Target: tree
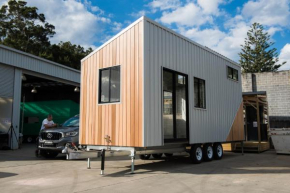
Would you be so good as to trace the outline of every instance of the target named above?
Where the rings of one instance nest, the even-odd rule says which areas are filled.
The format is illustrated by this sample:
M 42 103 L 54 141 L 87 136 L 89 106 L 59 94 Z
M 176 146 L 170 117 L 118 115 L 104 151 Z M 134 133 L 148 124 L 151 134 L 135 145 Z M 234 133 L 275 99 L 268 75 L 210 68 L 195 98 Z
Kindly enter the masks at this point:
M 250 30 L 247 33 L 247 38 L 245 38 L 245 44 L 241 45 L 243 50 L 239 53 L 240 59 L 240 63 L 244 73 L 270 72 L 274 72 L 278 70 L 281 66 L 285 64 L 286 62 L 281 63 L 283 64 L 278 64 L 279 60 L 277 50 L 276 48 L 271 48 L 274 43 L 270 41 L 270 36 L 266 31 L 265 33 L 262 25 L 258 23 L 253 23 Z
M 0 44 L 2 44 L 19 50 L 42 57 L 47 59 L 73 68 L 80 69 L 80 60 L 93 51 L 91 48 L 85 50 L 81 45 L 75 45 L 70 42 L 60 42 L 59 44 L 55 44 L 51 45 L 50 40 L 55 34 L 55 27 L 51 24 L 47 23 L 44 14 L 38 13 L 38 9 L 35 7 L 28 7 L 25 1 L 10 0 L 7 5 L 3 5 L 0 10 Z
M 70 42 L 61 42 L 58 44 L 54 44 L 44 53 L 42 53 L 41 57 L 60 63 L 71 67 L 76 69 L 80 69 L 80 60 L 86 56 L 93 51 L 92 48 L 88 48 L 86 51 L 82 46 L 73 44 Z
M 0 43 L 9 46 L 32 54 L 37 55 L 46 50 L 50 45 L 49 38 L 55 34 L 54 26 L 46 22 L 44 14 L 38 14 L 37 11 L 38 9 L 35 7 L 30 7 L 26 6 L 27 3 L 23 1 L 9 0 L 8 5 L 3 5 L 0 10 L 0 30 L 1 28 L 0 37 Z

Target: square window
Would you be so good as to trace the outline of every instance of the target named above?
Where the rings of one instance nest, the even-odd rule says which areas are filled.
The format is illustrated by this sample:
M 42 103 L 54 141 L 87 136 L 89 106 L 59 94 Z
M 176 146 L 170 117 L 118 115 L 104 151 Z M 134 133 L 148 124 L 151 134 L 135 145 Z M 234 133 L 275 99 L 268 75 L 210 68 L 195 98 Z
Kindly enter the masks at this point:
M 238 70 L 235 69 L 230 67 L 227 67 L 227 76 L 228 78 L 233 80 L 238 81 Z

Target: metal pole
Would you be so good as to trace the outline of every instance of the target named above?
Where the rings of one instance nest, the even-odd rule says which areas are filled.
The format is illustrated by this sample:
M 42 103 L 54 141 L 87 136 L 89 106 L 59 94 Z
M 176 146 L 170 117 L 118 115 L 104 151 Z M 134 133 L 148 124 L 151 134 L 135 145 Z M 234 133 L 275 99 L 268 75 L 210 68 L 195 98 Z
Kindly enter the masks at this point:
M 101 175 L 104 175 L 104 171 L 105 161 L 105 151 L 107 150 L 103 149 L 102 148 L 101 154 L 102 158 L 101 156 Z
M 135 157 L 133 156 L 131 156 L 131 174 L 134 174 L 134 161 Z
M 88 158 L 87 161 L 87 169 L 91 169 L 90 164 L 90 158 Z

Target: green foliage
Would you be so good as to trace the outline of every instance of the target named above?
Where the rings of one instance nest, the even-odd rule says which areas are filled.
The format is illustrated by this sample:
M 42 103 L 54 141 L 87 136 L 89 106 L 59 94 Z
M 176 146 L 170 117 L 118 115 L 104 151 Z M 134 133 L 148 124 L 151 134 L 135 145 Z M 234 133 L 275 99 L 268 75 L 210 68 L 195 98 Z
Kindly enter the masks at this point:
M 0 38 L 0 42 L 5 45 L 33 54 L 37 55 L 46 49 L 50 46 L 49 38 L 55 34 L 55 27 L 49 23 L 45 22 L 45 15 L 37 13 L 37 7 L 26 7 L 27 2 L 21 1 L 9 0 L 8 5 L 3 5 L 1 8 L 1 14 L 0 21 L 1 27 Z
M 283 62 L 282 64 L 277 64 L 279 60 L 278 57 L 277 48 L 270 48 L 274 43 L 270 41 L 270 36 L 266 31 L 265 33 L 262 25 L 258 23 L 253 23 L 250 29 L 247 33 L 247 38 L 245 38 L 245 44 L 241 45 L 243 50 L 239 53 L 240 59 L 240 63 L 244 73 L 270 72 L 274 72 L 278 70 L 282 66 L 287 62 Z
M 85 50 L 82 46 L 78 45 L 71 44 L 71 42 L 61 42 L 57 45 L 55 44 L 51 46 L 50 47 L 47 51 L 41 54 L 41 57 L 69 66 L 76 69 L 80 69 L 80 60 L 86 56 L 93 51 L 92 48 Z
M 60 42 L 59 44 L 55 44 L 51 45 L 49 39 L 52 38 L 55 33 L 55 27 L 51 24 L 47 23 L 44 14 L 38 13 L 36 7 L 28 7 L 25 1 L 10 0 L 7 5 L 3 5 L 0 10 L 0 44 L 1 44 L 38 56 L 54 61 L 73 68 L 80 69 L 80 60 L 92 51 L 90 47 L 87 51 L 79 45 L 74 45 L 69 42 Z

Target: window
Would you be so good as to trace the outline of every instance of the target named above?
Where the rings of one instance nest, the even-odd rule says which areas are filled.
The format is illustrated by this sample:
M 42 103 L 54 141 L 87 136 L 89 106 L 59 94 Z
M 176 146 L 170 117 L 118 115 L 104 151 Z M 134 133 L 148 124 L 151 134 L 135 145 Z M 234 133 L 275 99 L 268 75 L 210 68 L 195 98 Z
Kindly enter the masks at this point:
M 111 103 L 120 102 L 120 66 L 114 66 L 116 67 L 112 67 L 104 69 L 100 69 L 100 75 L 99 96 L 99 103 Z
M 205 87 L 205 80 L 197 78 L 194 77 L 194 104 L 196 108 L 204 108 L 205 110 L 206 106 L 206 102 Z
M 227 67 L 228 71 L 228 78 L 232 79 L 236 81 L 238 81 L 238 70 L 235 69 L 230 67 Z

